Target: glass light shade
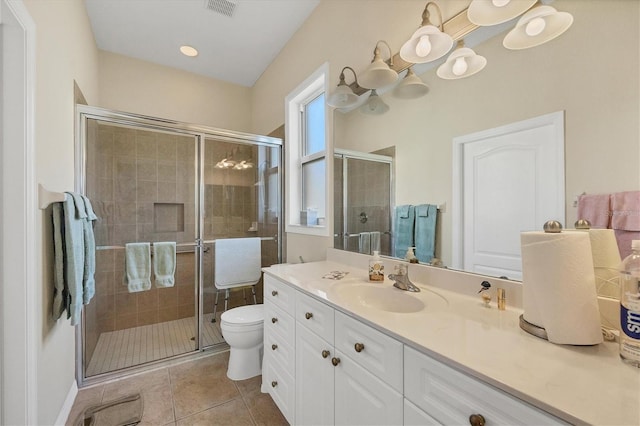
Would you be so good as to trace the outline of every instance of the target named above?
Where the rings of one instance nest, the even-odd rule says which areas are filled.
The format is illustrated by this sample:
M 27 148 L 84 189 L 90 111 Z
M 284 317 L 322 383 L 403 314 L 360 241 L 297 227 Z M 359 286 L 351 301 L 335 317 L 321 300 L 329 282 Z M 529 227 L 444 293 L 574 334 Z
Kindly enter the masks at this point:
M 398 98 L 405 99 L 413 99 L 421 97 L 427 94 L 429 90 L 428 86 L 414 73 L 411 67 L 407 71 L 406 75 L 398 85 L 393 89 L 393 95 Z
M 556 38 L 566 31 L 573 24 L 573 16 L 566 12 L 558 12 L 555 8 L 545 5 L 541 5 L 531 10 L 522 16 L 516 25 L 506 36 L 503 41 L 504 47 L 509 49 L 516 50 L 534 47 L 545 43 Z M 544 19 L 544 25 L 539 21 Z
M 487 60 L 482 56 L 478 55 L 470 48 L 463 47 L 455 50 L 437 70 L 437 75 L 441 78 L 450 80 L 464 78 L 473 75 L 480 71 L 486 66 Z M 463 59 L 466 66 L 466 71 L 464 67 L 460 67 Z
M 524 13 L 535 4 L 537 0 L 511 0 L 505 3 L 504 1 L 498 2 L 491 0 L 473 0 L 469 6 L 467 13 L 468 20 L 479 26 L 487 26 L 496 25 L 510 20 Z
M 453 39 L 447 34 L 442 32 L 436 27 L 432 25 L 426 25 L 419 28 L 408 41 L 404 43 L 400 51 L 400 57 L 404 60 L 411 63 L 424 63 L 436 60 L 447 54 L 453 45 Z M 427 36 L 431 46 L 426 55 L 420 55 L 419 52 L 421 49 L 421 38 L 424 44 L 424 36 Z
M 378 52 L 376 53 L 372 62 L 359 77 L 358 82 L 360 86 L 369 89 L 378 89 L 392 84 L 397 80 L 398 76 L 397 72 L 391 69 L 382 59 Z
M 352 106 L 356 104 L 359 98 L 352 90 L 348 85 L 344 84 L 339 84 L 332 94 L 327 98 L 327 104 L 333 107 L 340 108 L 346 108 Z
M 373 115 L 380 115 L 386 113 L 390 108 L 378 95 L 375 89 L 371 93 L 368 100 L 360 108 L 363 113 Z

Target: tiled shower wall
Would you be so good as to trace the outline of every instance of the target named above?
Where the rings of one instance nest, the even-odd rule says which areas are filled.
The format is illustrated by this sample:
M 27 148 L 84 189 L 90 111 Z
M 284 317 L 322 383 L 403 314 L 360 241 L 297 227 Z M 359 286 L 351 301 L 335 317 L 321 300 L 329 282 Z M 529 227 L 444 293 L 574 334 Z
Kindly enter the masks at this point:
M 194 252 L 177 254 L 176 285 L 170 288 L 152 288 L 148 291 L 133 293 L 127 291 L 124 268 L 124 245 L 129 242 L 173 241 L 192 244 L 195 239 L 195 180 L 196 143 L 193 137 L 109 125 L 89 120 L 88 128 L 89 142 L 87 148 L 86 191 L 99 218 L 95 226 L 96 244 L 99 248 L 96 255 L 96 296 L 85 310 L 85 356 L 90 359 L 100 333 L 194 316 L 196 303 L 195 294 L 196 265 Z M 278 233 L 277 216 L 274 223 L 260 223 L 256 231 L 252 223 L 258 221 L 256 206 L 256 169 L 226 170 L 215 168 L 215 164 L 230 152 L 247 159 L 256 158 L 258 147 L 211 140 L 205 140 L 204 221 L 204 241 L 220 238 L 274 236 Z M 203 260 L 204 313 L 212 312 L 215 290 L 213 286 L 214 244 L 206 244 Z M 262 241 L 263 265 L 277 263 L 277 242 Z M 230 307 L 244 303 L 241 292 L 233 292 Z M 258 301 L 262 299 L 261 282 L 258 289 Z M 220 296 L 219 313 L 223 305 L 223 295 Z M 179 247 L 178 251 L 189 248 Z

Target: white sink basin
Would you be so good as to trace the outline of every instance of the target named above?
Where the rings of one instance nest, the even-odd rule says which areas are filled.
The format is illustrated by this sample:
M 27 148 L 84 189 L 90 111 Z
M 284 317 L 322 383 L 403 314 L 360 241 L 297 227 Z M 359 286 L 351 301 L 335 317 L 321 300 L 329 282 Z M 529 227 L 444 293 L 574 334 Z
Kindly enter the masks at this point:
M 446 299 L 432 292 L 423 290 L 419 293 L 412 293 L 395 288 L 387 284 L 375 284 L 352 284 L 336 285 L 330 290 L 328 295 L 330 299 L 333 299 L 348 306 L 355 306 L 395 313 L 413 313 L 421 311 L 425 309 L 442 308 L 448 305 Z

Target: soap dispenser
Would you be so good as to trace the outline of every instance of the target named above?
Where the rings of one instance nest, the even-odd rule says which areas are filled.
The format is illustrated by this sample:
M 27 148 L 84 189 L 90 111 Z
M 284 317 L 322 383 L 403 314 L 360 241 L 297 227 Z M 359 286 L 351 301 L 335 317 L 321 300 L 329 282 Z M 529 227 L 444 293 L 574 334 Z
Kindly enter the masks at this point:
M 408 247 L 407 250 L 405 257 L 405 260 L 409 262 L 410 263 L 418 263 L 418 260 L 414 253 L 414 248 L 416 247 Z
M 384 281 L 384 266 L 380 257 L 378 251 L 373 251 L 373 255 L 369 262 L 369 281 L 374 282 L 380 282 Z

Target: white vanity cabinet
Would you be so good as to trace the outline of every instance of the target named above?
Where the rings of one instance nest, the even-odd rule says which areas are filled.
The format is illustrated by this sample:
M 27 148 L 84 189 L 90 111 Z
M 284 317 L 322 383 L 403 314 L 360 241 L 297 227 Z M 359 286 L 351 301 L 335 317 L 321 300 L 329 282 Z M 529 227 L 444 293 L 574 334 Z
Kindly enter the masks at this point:
M 407 346 L 405 350 L 405 397 L 434 419 L 443 424 L 465 424 L 478 425 L 486 423 L 488 425 L 550 425 L 565 424 L 561 420 L 542 411 L 487 384 L 483 383 Z M 470 416 L 477 416 L 473 420 Z
M 264 275 L 264 354 L 262 380 L 262 391 L 270 393 L 274 401 L 289 423 L 293 425 L 294 419 L 295 387 L 295 321 L 292 315 L 295 308 L 295 295 L 297 291 L 288 285 L 270 276 Z
M 310 297 L 299 292 L 296 297 L 296 384 L 295 423 L 301 425 L 383 425 L 402 424 L 403 412 L 402 383 L 402 344 Z M 379 370 L 391 377 L 397 390 L 375 375 Z M 361 360 L 356 360 L 358 354 L 362 354 Z M 396 358 L 394 362 L 388 361 L 392 357 Z M 369 366 L 375 366 L 372 371 Z M 384 350 L 388 345 L 389 351 Z

